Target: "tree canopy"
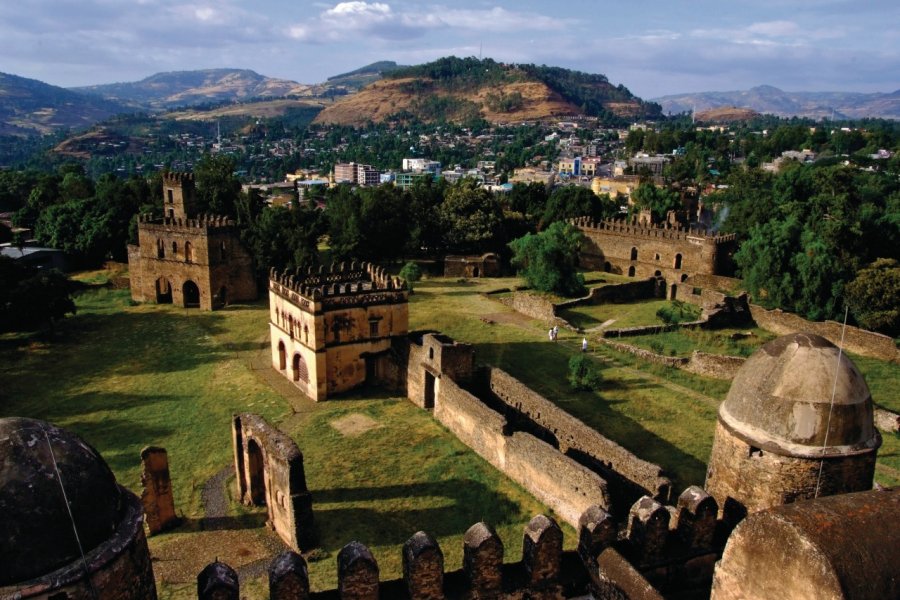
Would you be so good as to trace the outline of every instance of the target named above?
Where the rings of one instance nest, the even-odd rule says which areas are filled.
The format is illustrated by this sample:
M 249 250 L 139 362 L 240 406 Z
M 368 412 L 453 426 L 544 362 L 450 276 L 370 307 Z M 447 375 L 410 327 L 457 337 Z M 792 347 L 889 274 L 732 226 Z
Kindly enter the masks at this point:
M 556 293 L 566 296 L 572 296 L 585 293 L 583 276 L 577 271 L 579 250 L 583 241 L 583 235 L 578 229 L 567 223 L 556 221 L 545 230 L 536 234 L 528 234 L 511 242 L 509 245 L 513 252 L 512 264 L 534 289 Z

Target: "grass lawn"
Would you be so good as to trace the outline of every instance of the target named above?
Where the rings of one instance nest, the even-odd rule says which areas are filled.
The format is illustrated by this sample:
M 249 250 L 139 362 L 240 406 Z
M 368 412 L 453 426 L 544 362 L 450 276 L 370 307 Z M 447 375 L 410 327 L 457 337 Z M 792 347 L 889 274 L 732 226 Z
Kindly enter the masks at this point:
M 643 300 L 637 302 L 625 304 L 607 304 L 579 306 L 561 311 L 559 316 L 569 322 L 574 326 L 586 330 L 596 328 L 607 322 L 612 321 L 607 327 L 616 329 L 630 327 L 649 325 L 660 325 L 664 322 L 656 316 L 657 310 L 672 305 L 669 300 Z
M 217 556 L 237 568 L 272 553 L 270 537 L 261 528 L 265 512 L 243 508 L 232 500 L 228 511 L 244 529 L 228 532 L 201 531 L 201 489 L 212 476 L 233 464 L 230 427 L 232 413 L 246 411 L 262 414 L 294 436 L 303 452 L 321 544 L 309 566 L 314 590 L 336 587 L 336 556 L 342 546 L 355 538 L 370 546 L 378 561 L 383 579 L 402 575 L 401 545 L 420 528 L 434 534 L 443 549 L 448 570 L 461 567 L 463 533 L 481 519 L 494 525 L 505 542 L 508 561 L 520 558 L 523 528 L 533 515 L 549 510 L 471 451 L 424 412 L 405 400 L 372 392 L 317 404 L 298 396 L 287 399 L 267 382 L 268 371 L 256 370 L 268 346 L 266 301 L 210 313 L 167 306 L 130 305 L 128 292 L 96 289 L 78 295 L 78 315 L 66 320 L 59 338 L 47 343 L 33 336 L 7 335 L 0 338 L 0 416 L 27 416 L 48 420 L 77 432 L 100 451 L 123 486 L 140 491 L 139 450 L 150 443 L 168 449 L 177 511 L 186 518 L 180 529 L 149 539 L 162 599 L 195 597 L 195 574 Z M 332 422 L 352 413 L 367 416 L 376 426 L 358 435 L 343 435 Z M 244 597 L 265 597 L 264 576 L 241 582 Z M 567 548 L 577 543 L 574 530 L 564 525 Z M 231 475 L 225 492 L 230 496 L 234 487 Z
M 750 356 L 757 348 L 777 336 L 761 328 L 729 328 L 713 330 L 693 329 L 684 329 L 652 335 L 630 336 L 615 339 L 618 341 L 647 349 L 668 356 L 689 356 L 695 350 L 716 354 L 744 357 Z M 745 337 L 741 334 L 751 333 L 752 335 Z

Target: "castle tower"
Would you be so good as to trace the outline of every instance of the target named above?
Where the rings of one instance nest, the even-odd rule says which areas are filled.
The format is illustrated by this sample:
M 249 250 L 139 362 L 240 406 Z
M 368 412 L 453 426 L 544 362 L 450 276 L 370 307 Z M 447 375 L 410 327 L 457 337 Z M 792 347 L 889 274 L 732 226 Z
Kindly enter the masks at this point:
M 193 218 L 196 213 L 196 200 L 193 173 L 164 172 L 163 177 L 163 191 L 164 213 L 165 218 L 184 219 Z
M 877 450 L 882 440 L 874 426 L 871 395 L 863 377 L 853 363 L 826 339 L 812 334 L 796 333 L 778 338 L 766 344 L 747 360 L 734 379 L 726 399 L 720 407 L 705 487 L 716 499 L 728 518 L 738 519 L 746 514 L 798 500 L 872 489 Z

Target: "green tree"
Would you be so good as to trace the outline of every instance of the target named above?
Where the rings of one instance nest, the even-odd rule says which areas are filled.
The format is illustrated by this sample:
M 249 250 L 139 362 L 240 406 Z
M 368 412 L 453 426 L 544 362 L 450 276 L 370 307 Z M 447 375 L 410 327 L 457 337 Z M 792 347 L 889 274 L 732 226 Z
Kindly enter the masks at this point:
M 241 185 L 239 180 L 234 176 L 235 166 L 234 160 L 228 156 L 220 154 L 205 154 L 194 167 L 193 171 L 195 176 L 197 207 L 197 212 L 237 217 L 237 206 L 241 192 Z
M 567 223 L 556 221 L 545 230 L 537 234 L 528 234 L 513 241 L 509 245 L 513 253 L 512 264 L 533 288 L 543 291 L 552 292 L 567 296 L 583 294 L 585 290 L 583 276 L 577 271 L 578 253 L 583 241 L 583 235 L 578 229 Z
M 608 194 L 601 197 L 594 194 L 592 190 L 579 186 L 562 186 L 553 191 L 548 200 L 541 221 L 542 229 L 554 221 L 561 221 L 577 217 L 588 216 L 595 220 L 601 220 L 615 214 L 618 210 L 614 202 L 610 200 Z
M 649 209 L 657 222 L 664 221 L 667 217 L 668 211 L 681 208 L 681 202 L 677 193 L 668 189 L 658 187 L 650 182 L 645 182 L 640 184 L 632 195 L 635 206 L 640 209 Z
M 568 363 L 569 372 L 568 376 L 568 380 L 571 386 L 574 390 L 585 391 L 591 391 L 600 389 L 603 381 L 601 372 L 595 362 L 585 354 L 581 353 L 572 356 Z
M 865 268 L 860 270 L 856 277 L 845 288 L 847 303 L 853 316 L 861 326 L 895 337 L 900 335 L 900 262 L 894 259 L 879 258 Z
M 27 331 L 47 327 L 52 331 L 56 323 L 68 314 L 75 314 L 76 308 L 71 296 L 71 283 L 63 274 L 54 269 L 39 270 L 25 267 L 6 257 L 0 257 L 0 331 Z
M 506 236 L 502 227 L 503 219 L 502 209 L 498 201 L 491 192 L 484 189 L 474 180 L 464 179 L 447 190 L 444 201 L 438 210 L 447 246 L 453 251 L 465 253 L 484 252 L 496 249 Z

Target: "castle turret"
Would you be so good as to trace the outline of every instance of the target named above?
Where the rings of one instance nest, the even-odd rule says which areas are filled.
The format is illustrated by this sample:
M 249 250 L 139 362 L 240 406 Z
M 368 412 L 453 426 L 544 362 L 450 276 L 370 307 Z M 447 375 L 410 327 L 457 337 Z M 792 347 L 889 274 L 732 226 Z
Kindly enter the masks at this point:
M 196 215 L 196 200 L 194 182 L 194 177 L 192 173 L 167 172 L 163 174 L 163 191 L 164 213 L 165 217 L 184 220 L 192 218 Z
M 735 517 L 798 500 L 872 489 L 877 450 L 882 440 L 874 426 L 871 394 L 862 375 L 851 361 L 826 339 L 813 334 L 797 333 L 778 338 L 764 345 L 739 370 L 720 409 L 705 487 L 727 514 Z

